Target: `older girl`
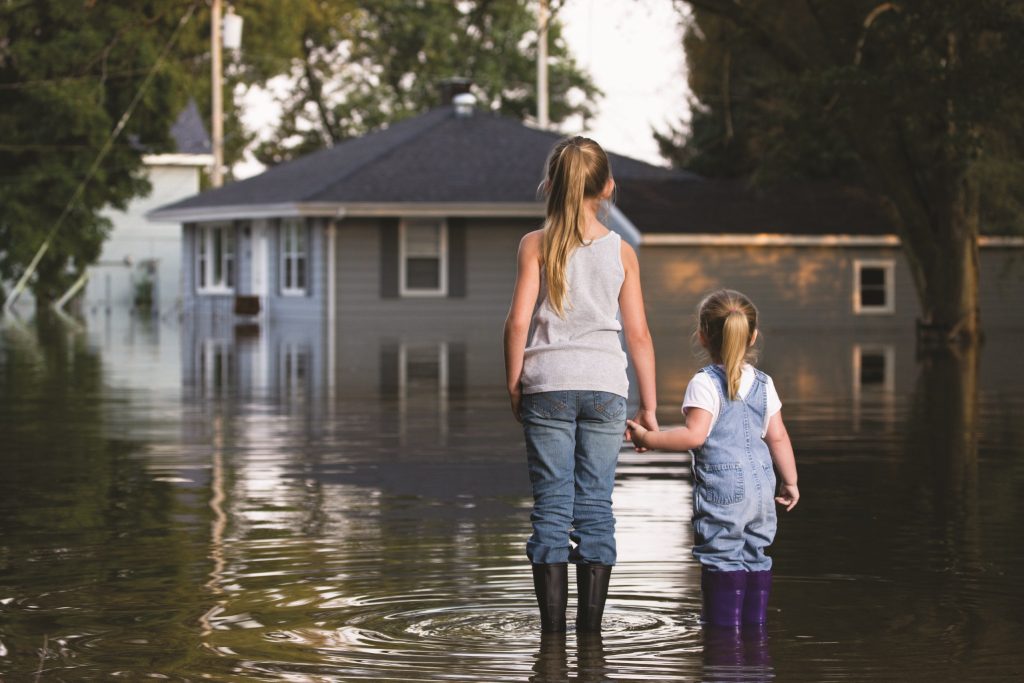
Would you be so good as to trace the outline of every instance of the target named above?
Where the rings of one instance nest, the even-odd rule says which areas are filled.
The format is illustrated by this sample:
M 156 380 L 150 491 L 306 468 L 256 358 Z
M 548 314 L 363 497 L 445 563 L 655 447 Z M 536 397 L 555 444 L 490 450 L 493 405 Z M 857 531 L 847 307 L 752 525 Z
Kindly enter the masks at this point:
M 547 161 L 543 190 L 546 196 L 546 218 L 543 228 L 525 235 L 519 246 L 518 272 L 504 336 L 507 383 L 514 415 L 523 424 L 534 503 L 531 519 L 533 530 L 527 544 L 544 633 L 566 631 L 567 562 L 577 565 L 578 610 L 577 631 L 599 631 L 616 551 L 611 497 L 616 465 L 625 429 L 627 391 L 626 358 L 618 334 L 624 330 L 639 382 L 640 408 L 634 422 L 657 429 L 653 347 L 644 312 L 637 257 L 631 247 L 598 221 L 599 206 L 610 198 L 615 188 L 608 157 L 596 141 L 574 136 L 557 143 Z
M 718 290 L 705 298 L 698 309 L 698 338 L 714 362 L 698 372 L 687 386 L 683 407 L 686 424 L 683 428 L 664 431 L 649 431 L 639 424 L 629 423 L 634 444 L 649 448 L 693 451 L 694 492 L 693 503 L 694 555 L 702 565 L 703 617 L 708 624 L 730 626 L 765 623 L 773 560 L 764 553 L 775 537 L 777 520 L 774 505 L 776 481 L 773 465 L 783 480 L 775 501 L 790 511 L 800 499 L 793 451 L 781 414 L 781 403 L 771 378 L 748 363 L 757 335 L 757 310 L 747 297 L 733 290 Z

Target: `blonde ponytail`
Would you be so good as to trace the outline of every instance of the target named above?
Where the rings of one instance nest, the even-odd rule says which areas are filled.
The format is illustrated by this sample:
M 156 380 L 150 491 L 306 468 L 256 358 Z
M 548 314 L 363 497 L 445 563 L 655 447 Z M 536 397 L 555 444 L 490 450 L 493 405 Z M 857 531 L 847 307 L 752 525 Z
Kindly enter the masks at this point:
M 611 175 L 610 167 L 607 156 L 598 144 L 592 140 L 578 136 L 563 140 L 552 150 L 546 165 L 545 189 L 547 198 L 542 250 L 543 263 L 549 305 L 561 317 L 565 318 L 566 286 L 566 272 L 569 258 L 574 250 L 585 243 L 586 216 L 583 200 L 599 196 Z
M 739 309 L 734 309 L 728 313 L 723 325 L 722 335 L 721 360 L 726 372 L 729 400 L 735 400 L 738 394 L 743 364 L 746 357 L 749 337 L 749 328 L 746 316 Z
M 701 303 L 698 310 L 699 330 L 713 361 L 720 363 L 724 366 L 726 374 L 729 400 L 734 400 L 738 397 L 743 363 L 752 359 L 753 354 L 751 346 L 757 327 L 757 310 L 746 296 L 733 290 L 719 290 L 707 296 Z

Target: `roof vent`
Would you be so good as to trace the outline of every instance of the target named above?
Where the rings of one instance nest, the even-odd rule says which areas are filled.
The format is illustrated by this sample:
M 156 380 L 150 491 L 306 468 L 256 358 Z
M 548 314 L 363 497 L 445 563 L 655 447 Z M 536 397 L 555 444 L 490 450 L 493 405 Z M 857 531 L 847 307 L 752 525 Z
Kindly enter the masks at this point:
M 455 111 L 455 115 L 460 118 L 466 118 L 472 116 L 476 103 L 476 97 L 470 93 L 462 93 L 452 97 L 452 102 Z

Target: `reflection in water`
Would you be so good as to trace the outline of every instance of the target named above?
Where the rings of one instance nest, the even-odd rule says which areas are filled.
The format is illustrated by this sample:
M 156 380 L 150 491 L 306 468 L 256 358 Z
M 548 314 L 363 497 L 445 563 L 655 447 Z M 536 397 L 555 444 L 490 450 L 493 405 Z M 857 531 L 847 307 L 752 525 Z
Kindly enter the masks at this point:
M 570 661 L 570 653 L 567 647 L 567 635 L 546 633 L 540 635 L 540 643 L 532 670 L 533 674 L 529 679 L 533 683 L 563 683 L 567 681 L 576 681 L 580 683 L 602 683 L 608 680 L 611 673 L 605 657 L 603 636 L 599 633 L 576 634 L 571 640 L 575 648 L 575 661 Z
M 691 489 L 687 455 L 623 451 L 615 491 L 620 561 L 613 574 L 603 638 L 541 638 L 524 550 L 530 504 L 520 430 L 507 413 L 498 336 L 474 330 L 419 329 L 414 337 L 357 328 L 327 344 L 322 325 L 297 323 L 266 331 L 206 321 L 151 328 L 130 320 L 75 331 L 55 321 L 3 330 L 0 352 L 0 678 L 32 678 L 45 640 L 43 675 L 56 680 L 165 677 L 181 680 L 651 680 L 1006 680 L 1022 669 L 1024 542 L 1014 531 L 1024 507 L 1024 389 L 1014 340 L 991 339 L 973 360 L 917 359 L 903 339 L 769 333 L 762 365 L 777 379 L 800 462 L 804 496 L 797 511 L 782 517 L 774 553 L 776 577 L 767 630 L 719 635 L 700 626 L 699 570 L 689 554 Z M 677 422 L 682 387 L 700 362 L 665 346 L 659 362 L 663 423 Z
M 555 633 L 542 633 L 540 637 L 540 644 L 532 670 L 534 675 L 530 679 L 531 683 L 559 683 L 570 680 L 566 644 L 567 634 Z
M 222 583 L 225 567 L 224 536 L 227 524 L 227 516 L 223 507 L 225 499 L 224 486 L 223 431 L 220 415 L 213 418 L 213 449 L 211 467 L 212 473 L 210 485 L 211 493 L 210 507 L 213 512 L 213 519 L 211 523 L 210 557 L 213 562 L 209 580 L 205 586 L 215 597 L 223 595 Z M 223 611 L 226 601 L 221 598 L 199 618 L 202 629 L 202 636 L 208 636 L 213 629 L 212 620 Z
M 705 625 L 703 629 L 703 673 L 702 680 L 707 682 L 736 681 L 745 681 L 754 682 L 771 680 L 775 677 L 769 650 L 769 640 L 767 628 L 763 626 L 747 626 L 736 628 Z

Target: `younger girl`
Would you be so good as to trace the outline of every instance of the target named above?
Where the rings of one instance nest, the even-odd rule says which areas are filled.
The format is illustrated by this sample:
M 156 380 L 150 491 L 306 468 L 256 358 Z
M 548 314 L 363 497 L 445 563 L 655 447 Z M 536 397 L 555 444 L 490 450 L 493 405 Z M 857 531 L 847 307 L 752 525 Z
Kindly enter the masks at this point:
M 618 334 L 624 330 L 639 383 L 640 409 L 634 420 L 656 430 L 653 348 L 644 313 L 637 258 L 632 248 L 598 221 L 598 210 L 615 189 L 608 158 L 596 141 L 576 136 L 557 143 L 547 160 L 543 188 L 547 198 L 544 228 L 527 234 L 520 243 L 515 291 L 505 327 L 504 346 L 508 387 L 514 415 L 523 424 L 534 503 L 531 519 L 533 530 L 526 547 L 545 633 L 566 631 L 567 562 L 575 563 L 578 592 L 577 631 L 599 631 L 616 549 L 611 499 L 616 465 L 625 430 L 627 388 L 626 359 Z
M 693 467 L 694 483 L 693 507 L 694 555 L 702 565 L 703 619 L 710 624 L 728 626 L 765 623 L 773 560 L 763 552 L 774 540 L 777 519 L 772 499 L 777 485 L 772 462 L 782 479 L 779 495 L 773 500 L 791 511 L 799 499 L 796 467 L 792 448 L 781 414 L 781 403 L 770 377 L 748 364 L 757 335 L 757 310 L 747 297 L 733 290 L 719 290 L 706 297 L 699 307 L 698 338 L 714 363 L 699 370 L 687 387 L 683 405 L 686 426 L 658 433 L 628 421 L 634 444 L 648 448 L 694 451 Z

